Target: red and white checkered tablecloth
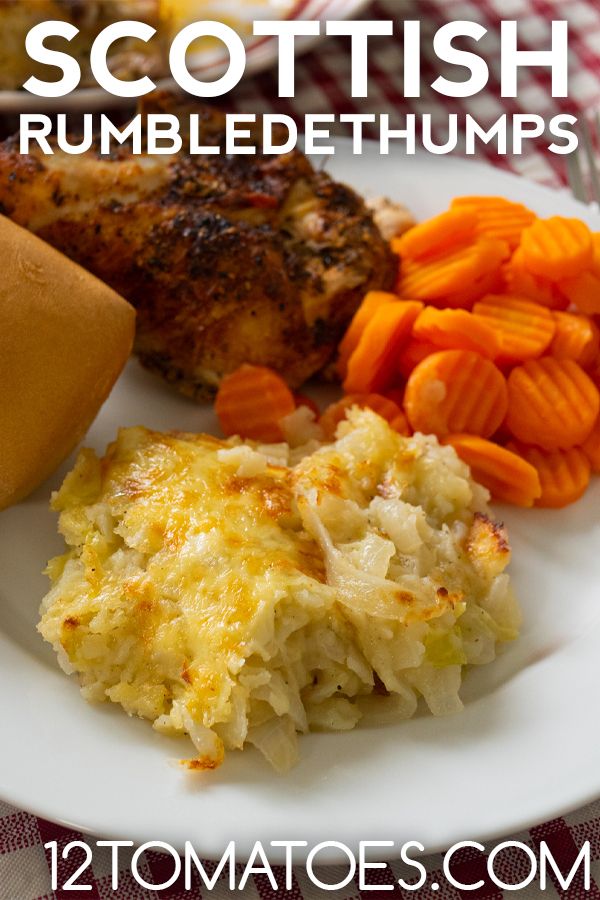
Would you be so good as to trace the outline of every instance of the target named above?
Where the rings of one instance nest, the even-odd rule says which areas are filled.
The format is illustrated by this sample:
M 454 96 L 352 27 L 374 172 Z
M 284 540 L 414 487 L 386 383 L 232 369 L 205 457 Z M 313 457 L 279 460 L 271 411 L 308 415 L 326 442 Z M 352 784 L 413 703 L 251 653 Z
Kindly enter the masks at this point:
M 313 52 L 297 61 L 295 99 L 277 100 L 277 76 L 271 70 L 245 82 L 228 99 L 232 111 L 275 112 L 296 116 L 308 113 L 388 113 L 394 128 L 400 128 L 407 113 L 432 115 L 437 140 L 442 144 L 448 128 L 448 114 L 457 113 L 459 123 L 468 112 L 483 126 L 489 126 L 503 114 L 539 114 L 547 120 L 560 113 L 578 114 L 600 108 L 600 0 L 373 0 L 364 17 L 397 21 L 394 37 L 370 38 L 369 79 L 369 97 L 365 100 L 352 100 L 350 86 L 350 60 L 348 38 L 330 38 Z M 478 42 L 476 50 L 489 63 L 490 75 L 487 90 L 471 98 L 457 99 L 444 97 L 428 87 L 443 70 L 433 54 L 432 38 L 438 28 L 448 22 L 457 20 L 473 21 L 483 25 L 489 33 Z M 502 19 L 516 19 L 519 24 L 519 50 L 550 50 L 551 19 L 566 19 L 569 23 L 569 99 L 552 98 L 549 68 L 521 69 L 517 99 L 500 98 L 500 39 L 499 24 Z M 541 151 L 549 142 L 541 140 L 520 157 L 500 157 L 490 148 L 486 156 L 489 161 L 532 179 L 556 186 L 566 184 L 565 157 Z M 403 99 L 403 37 L 401 23 L 405 20 L 421 20 L 422 48 L 422 96 L 417 99 Z M 474 50 L 471 43 L 463 46 Z
M 500 900 L 511 897 L 529 900 L 543 896 L 550 900 L 596 900 L 600 895 L 600 800 L 576 813 L 550 821 L 506 839 L 522 842 L 538 854 L 541 841 L 545 841 L 561 872 L 567 877 L 584 842 L 589 840 L 592 863 L 590 890 L 585 890 L 581 867 L 566 892 L 552 876 L 543 895 L 537 881 L 515 893 L 502 891 L 489 880 L 486 871 L 487 855 L 469 847 L 458 851 L 452 857 L 452 874 L 457 881 L 467 885 L 483 880 L 485 884 L 475 891 L 459 891 L 444 879 L 441 854 L 419 858 L 427 870 L 426 887 L 416 891 L 404 890 L 397 886 L 393 892 L 361 891 L 356 879 L 345 888 L 330 893 L 317 888 L 302 867 L 294 868 L 291 891 L 284 890 L 285 872 L 274 865 L 273 873 L 280 890 L 274 892 L 265 874 L 251 875 L 244 890 L 234 892 L 245 900 L 312 900 L 326 896 L 341 900 L 366 900 L 379 897 L 391 900 L 419 900 L 425 895 L 442 900 Z M 186 890 L 182 876 L 171 888 L 155 893 L 141 887 L 131 873 L 131 851 L 120 851 L 119 892 L 111 890 L 111 858 L 109 849 L 94 847 L 92 866 L 83 873 L 81 883 L 91 885 L 90 891 L 51 891 L 48 854 L 43 845 L 56 839 L 59 852 L 72 840 L 82 839 L 82 835 L 0 803 L 0 900 L 66 900 L 78 898 L 92 900 L 145 900 L 152 896 L 176 900 L 197 900 L 211 896 L 218 900 L 232 895 L 224 876 L 210 893 L 193 880 L 191 890 Z M 518 884 L 527 879 L 531 869 L 525 851 L 508 849 L 498 855 L 493 868 L 497 879 L 506 884 Z M 173 873 L 172 857 L 151 851 L 144 854 L 138 868 L 139 876 L 148 883 L 164 884 Z M 393 885 L 402 877 L 409 883 L 414 882 L 415 870 L 392 860 L 384 869 L 368 872 L 369 884 Z M 69 855 L 68 863 L 58 863 L 58 882 L 62 885 L 84 860 L 83 853 L 77 850 Z M 349 868 L 333 866 L 326 869 L 315 868 L 315 876 L 325 884 L 341 883 Z M 432 894 L 431 883 L 439 884 L 439 890 Z M 206 870 L 210 877 L 211 867 L 207 863 Z
M 471 114 L 483 124 L 492 122 L 503 113 L 533 112 L 549 117 L 560 112 L 587 113 L 600 107 L 600 0 L 375 0 L 366 15 L 370 18 L 423 21 L 423 96 L 415 100 L 403 100 L 401 30 L 397 28 L 394 38 L 372 38 L 370 65 L 370 97 L 364 101 L 351 100 L 348 44 L 346 39 L 334 37 L 297 62 L 295 100 L 278 100 L 276 75 L 269 71 L 246 81 L 227 99 L 231 109 L 248 112 L 277 111 L 299 117 L 307 113 L 390 113 L 392 127 L 400 127 L 405 113 L 432 114 L 442 137 L 448 113 Z M 200 889 L 185 892 L 182 883 L 156 895 L 140 887 L 130 874 L 123 874 L 118 895 L 111 891 L 109 850 L 94 850 L 92 891 L 51 891 L 48 857 L 43 844 L 56 838 L 60 847 L 79 835 L 0 802 L 0 900 L 24 900 L 85 897 L 93 900 L 118 896 L 122 900 L 156 896 L 179 900 L 202 897 Z M 479 46 L 491 67 L 488 93 L 464 100 L 448 100 L 427 87 L 440 72 L 432 54 L 430 37 L 441 24 L 458 19 L 479 22 L 490 30 Z M 529 70 L 521 79 L 518 100 L 502 100 L 499 96 L 499 48 L 498 23 L 501 18 L 519 20 L 521 49 L 548 49 L 550 36 L 549 20 L 564 17 L 570 22 L 570 99 L 551 98 L 548 70 Z M 565 893 L 554 880 L 544 897 L 600 898 L 600 801 L 569 815 L 540 825 L 509 839 L 520 840 L 535 850 L 545 840 L 564 874 L 569 871 L 584 841 L 590 840 L 592 864 L 592 886 L 585 892 L 581 878 Z M 503 892 L 485 877 L 485 855 L 466 850 L 456 854 L 453 872 L 467 884 L 483 878 L 486 884 L 477 891 L 461 892 L 445 883 L 439 854 L 427 858 L 428 884 L 437 879 L 440 887 L 435 896 L 442 900 L 470 897 L 474 900 L 502 900 Z M 544 153 L 539 146 L 516 158 L 487 157 L 493 162 L 528 177 L 558 187 L 566 183 L 565 158 Z M 274 894 L 265 876 L 253 876 L 241 895 L 262 900 L 283 896 L 293 900 L 309 900 L 321 894 L 301 868 L 295 871 L 293 891 Z M 500 858 L 495 872 L 508 883 L 517 883 L 527 874 L 523 853 L 505 852 Z M 140 870 L 146 880 L 161 883 L 172 870 L 159 854 L 148 853 Z M 391 883 L 403 874 L 402 866 L 394 861 L 381 874 L 382 883 Z M 340 900 L 363 897 L 356 883 L 334 894 Z M 391 897 L 431 896 L 429 887 L 414 893 L 397 888 Z M 534 883 L 517 894 L 523 898 L 540 897 L 540 887 Z M 216 898 L 230 894 L 225 882 L 213 891 Z M 129 872 L 128 855 L 123 853 L 123 873 Z M 322 880 L 337 881 L 335 868 Z M 73 872 L 75 857 L 70 857 L 67 876 Z

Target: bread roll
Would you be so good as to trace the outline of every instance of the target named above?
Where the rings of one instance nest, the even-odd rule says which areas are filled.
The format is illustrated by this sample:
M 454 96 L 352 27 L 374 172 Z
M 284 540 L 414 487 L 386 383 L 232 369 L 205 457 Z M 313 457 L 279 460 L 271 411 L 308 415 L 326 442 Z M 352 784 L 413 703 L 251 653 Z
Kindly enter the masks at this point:
M 114 384 L 130 353 L 134 334 L 135 313 L 133 307 L 103 283 L 42 241 L 0 215 L 0 459 L 0 510 L 24 497 L 42 482 L 63 460 L 83 437 Z

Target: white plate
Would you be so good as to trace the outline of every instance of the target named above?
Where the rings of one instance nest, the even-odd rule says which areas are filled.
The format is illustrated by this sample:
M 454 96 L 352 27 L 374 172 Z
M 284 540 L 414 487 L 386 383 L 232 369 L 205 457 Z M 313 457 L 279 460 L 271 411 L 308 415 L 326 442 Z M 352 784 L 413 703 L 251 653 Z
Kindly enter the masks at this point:
M 465 712 L 441 720 L 423 716 L 391 727 L 301 738 L 301 762 L 287 777 L 276 776 L 254 751 L 230 753 L 220 771 L 192 778 L 168 762 L 186 752 L 188 744 L 156 734 L 146 722 L 127 718 L 117 706 L 89 706 L 80 698 L 76 683 L 60 673 L 52 652 L 36 634 L 37 608 L 48 584 L 40 573 L 48 557 L 61 550 L 55 516 L 47 510 L 48 492 L 59 484 L 65 468 L 25 503 L 0 514 L 0 706 L 3 724 L 0 745 L 0 796 L 11 803 L 90 833 L 136 840 L 160 839 L 180 847 L 187 838 L 206 856 L 220 855 L 227 841 L 234 838 L 242 857 L 256 840 L 339 840 L 354 846 L 362 839 L 420 840 L 430 851 L 446 847 L 459 839 L 489 839 L 565 812 L 600 795 L 598 688 L 600 681 L 600 478 L 580 503 L 563 511 L 499 511 L 509 525 L 514 550 L 513 577 L 525 613 L 522 635 L 494 664 L 468 673 L 464 686 Z M 557 213 L 580 216 L 600 230 L 600 221 L 573 200 L 484 165 L 458 159 L 381 157 L 373 144 L 361 159 L 342 141 L 339 155 L 329 162 L 331 172 L 367 194 L 386 193 L 409 204 L 419 217 L 441 211 L 456 193 L 498 193 L 522 201 L 544 215 Z M 120 425 L 144 424 L 153 428 L 214 429 L 213 411 L 190 404 L 132 362 L 85 440 L 101 451 Z
M 206 1 L 198 6 L 202 11 L 198 18 L 218 18 L 234 15 L 239 22 L 242 35 L 254 19 L 293 19 L 316 20 L 323 23 L 327 20 L 343 20 L 357 18 L 369 4 L 370 0 L 252 0 L 240 4 L 238 0 L 213 0 L 209 5 Z M 9 113 L 58 111 L 63 112 L 91 112 L 96 109 L 131 105 L 131 100 L 116 97 L 99 88 L 90 87 L 77 89 L 64 98 L 41 98 L 22 90 L 0 91 L 0 112 Z M 278 59 L 276 38 L 251 38 L 247 40 L 245 78 L 271 67 Z M 190 72 L 205 81 L 211 81 L 221 76 L 227 67 L 227 57 L 219 49 L 190 55 L 188 62 Z M 298 55 L 307 51 L 323 38 L 323 34 L 317 37 L 300 37 L 296 39 L 295 48 Z M 165 79 L 158 83 L 160 87 L 170 87 L 175 83 L 170 79 Z

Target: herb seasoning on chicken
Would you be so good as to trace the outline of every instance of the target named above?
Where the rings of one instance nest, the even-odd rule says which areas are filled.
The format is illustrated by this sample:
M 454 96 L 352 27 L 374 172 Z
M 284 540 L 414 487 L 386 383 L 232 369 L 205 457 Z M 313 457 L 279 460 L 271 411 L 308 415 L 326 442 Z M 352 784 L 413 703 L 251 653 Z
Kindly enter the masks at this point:
M 254 155 L 133 155 L 127 144 L 104 158 L 97 150 L 76 157 L 62 153 L 20 155 L 14 137 L 0 146 L 0 210 L 99 276 L 137 308 L 137 353 L 144 364 L 178 386 L 180 391 L 199 400 L 212 395 L 223 376 L 247 361 L 279 370 L 294 388 L 328 363 L 347 323 L 367 290 L 393 287 L 398 265 L 361 197 L 323 172 L 318 172 L 299 150 L 283 155 L 263 155 L 257 131 L 249 142 L 258 149 Z M 161 91 L 144 102 L 144 112 L 162 110 L 179 115 L 183 124 L 192 112 L 200 113 L 204 144 L 224 145 L 225 116 L 209 108 L 188 104 L 176 95 Z

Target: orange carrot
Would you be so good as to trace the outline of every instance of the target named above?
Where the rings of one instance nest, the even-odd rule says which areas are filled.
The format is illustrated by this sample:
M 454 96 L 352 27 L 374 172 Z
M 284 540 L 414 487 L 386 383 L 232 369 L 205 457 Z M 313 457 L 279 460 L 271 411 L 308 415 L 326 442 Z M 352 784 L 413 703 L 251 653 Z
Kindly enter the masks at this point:
M 384 396 L 388 399 L 392 401 L 402 410 L 404 403 L 404 387 L 398 387 L 396 388 L 391 388 L 386 390 Z
M 320 409 L 317 403 L 311 398 L 303 394 L 295 393 L 294 396 L 295 403 L 297 408 L 304 406 L 311 410 L 314 414 L 317 420 L 321 414 Z
M 558 286 L 565 297 L 582 313 L 591 315 L 600 313 L 600 233 L 594 233 L 592 237 L 593 257 L 590 269 L 573 278 L 569 278 L 559 281 Z
M 422 261 L 406 260 L 401 268 L 398 289 L 400 295 L 407 298 L 431 301 L 469 289 L 472 285 L 473 281 L 492 271 L 497 270 L 510 253 L 505 242 L 486 239 L 481 239 L 475 242 Z
M 294 396 L 283 379 L 274 371 L 265 367 L 244 364 L 222 380 L 215 402 L 215 411 L 225 435 L 238 434 L 244 438 L 265 442 L 277 442 L 283 440 L 283 433 L 278 423 L 283 418 L 293 412 L 296 407 Z
M 567 448 L 582 444 L 590 434 L 600 410 L 600 396 L 597 388 L 579 365 L 571 359 L 558 360 L 551 357 L 546 357 L 529 361 L 513 369 L 508 378 L 508 410 L 505 423 L 512 435 L 525 444 L 533 444 L 548 450 Z
M 587 458 L 591 465 L 592 471 L 597 474 L 600 474 L 600 417 L 595 424 L 587 439 L 581 444 L 581 449 Z
M 431 255 L 438 255 L 467 242 L 474 238 L 477 221 L 477 216 L 472 210 L 450 210 L 428 219 L 414 226 L 398 238 L 392 241 L 392 249 L 404 259 L 418 260 Z
M 397 295 L 381 291 L 370 291 L 365 296 L 338 347 L 338 372 L 343 379 L 346 374 L 347 364 L 351 354 L 357 346 L 364 329 L 374 314 L 383 304 L 398 300 Z
M 535 502 L 535 506 L 547 508 L 562 508 L 578 500 L 588 487 L 590 476 L 590 464 L 584 453 L 578 448 L 548 451 L 541 450 L 537 447 L 514 444 L 509 446 L 512 450 L 518 453 L 538 471 L 541 488 L 541 495 Z
M 474 479 L 486 487 L 495 499 L 519 506 L 530 507 L 541 494 L 541 489 L 538 473 L 534 467 L 518 455 L 496 444 L 477 436 L 465 434 L 456 434 L 443 438 L 443 443 L 451 445 L 461 459 L 469 465 Z
M 515 249 L 519 245 L 523 230 L 534 222 L 536 217 L 533 212 L 520 203 L 510 201 L 502 197 L 488 196 L 466 196 L 454 198 L 451 204 L 451 210 L 469 210 L 476 213 L 478 219 L 476 230 L 478 235 L 506 241 L 511 249 Z
M 346 393 L 377 393 L 389 386 L 396 372 L 397 358 L 401 346 L 410 336 L 414 322 L 423 308 L 423 303 L 412 301 L 397 301 L 384 304 L 377 309 L 364 328 L 358 343 L 348 361 L 346 378 L 343 385 Z
M 334 440 L 338 424 L 345 419 L 347 411 L 354 406 L 371 409 L 391 424 L 403 414 L 399 406 L 387 397 L 374 393 L 367 394 L 354 394 L 346 395 L 328 407 L 321 416 L 319 422 L 327 440 Z
M 463 309 L 470 310 L 475 302 L 490 293 L 497 293 L 504 290 L 504 283 L 502 275 L 502 263 L 499 267 L 495 267 L 474 278 L 469 286 L 458 291 L 449 293 L 429 301 L 430 305 L 440 308 Z
M 539 219 L 523 231 L 521 245 L 526 265 L 534 274 L 548 278 L 554 281 L 576 277 L 591 265 L 593 256 L 592 235 L 587 225 L 579 219 L 567 218 L 560 216 L 555 216 L 548 219 Z
M 509 295 L 488 295 L 473 306 L 474 316 L 479 317 L 496 331 L 500 346 L 497 356 L 499 363 L 515 363 L 540 356 L 549 345 L 554 335 L 556 325 L 552 314 L 547 308 L 526 299 Z
M 568 300 L 555 283 L 544 277 L 535 275 L 529 271 L 525 263 L 523 251 L 519 246 L 515 251 L 509 261 L 504 264 L 502 271 L 504 279 L 504 285 L 507 292 L 514 295 L 525 297 L 551 309 L 565 309 L 568 304 Z
M 597 361 L 600 345 L 600 333 L 595 323 L 589 317 L 565 312 L 558 311 L 553 313 L 556 325 L 555 334 L 549 349 L 549 354 L 558 359 L 573 359 L 585 369 L 591 366 Z
M 435 345 L 439 349 L 460 349 L 476 351 L 493 360 L 500 352 L 500 340 L 495 329 L 466 310 L 458 309 L 449 309 L 441 310 L 427 306 L 419 316 L 413 328 L 413 335 L 416 339 Z
M 587 372 L 591 379 L 594 383 L 600 390 L 600 357 L 598 357 L 592 365 L 588 367 Z
M 561 290 L 570 302 L 576 307 L 579 312 L 590 315 L 600 314 L 600 276 L 591 271 L 585 271 L 574 278 L 562 280 L 558 283 Z
M 406 416 L 404 412 L 400 411 L 389 423 L 391 428 L 392 428 L 399 433 L 405 436 L 410 436 L 412 432 Z
M 465 432 L 489 437 L 496 431 L 505 417 L 507 406 L 507 388 L 504 376 L 491 361 L 472 351 L 460 350 L 446 350 L 430 355 L 417 365 L 408 379 L 405 396 L 405 410 L 412 430 L 435 434 L 441 437 L 453 432 L 460 433 Z
M 415 366 L 428 356 L 438 351 L 440 348 L 431 343 L 418 340 L 412 336 L 408 341 L 401 349 L 398 356 L 398 370 L 403 377 L 407 379 Z

